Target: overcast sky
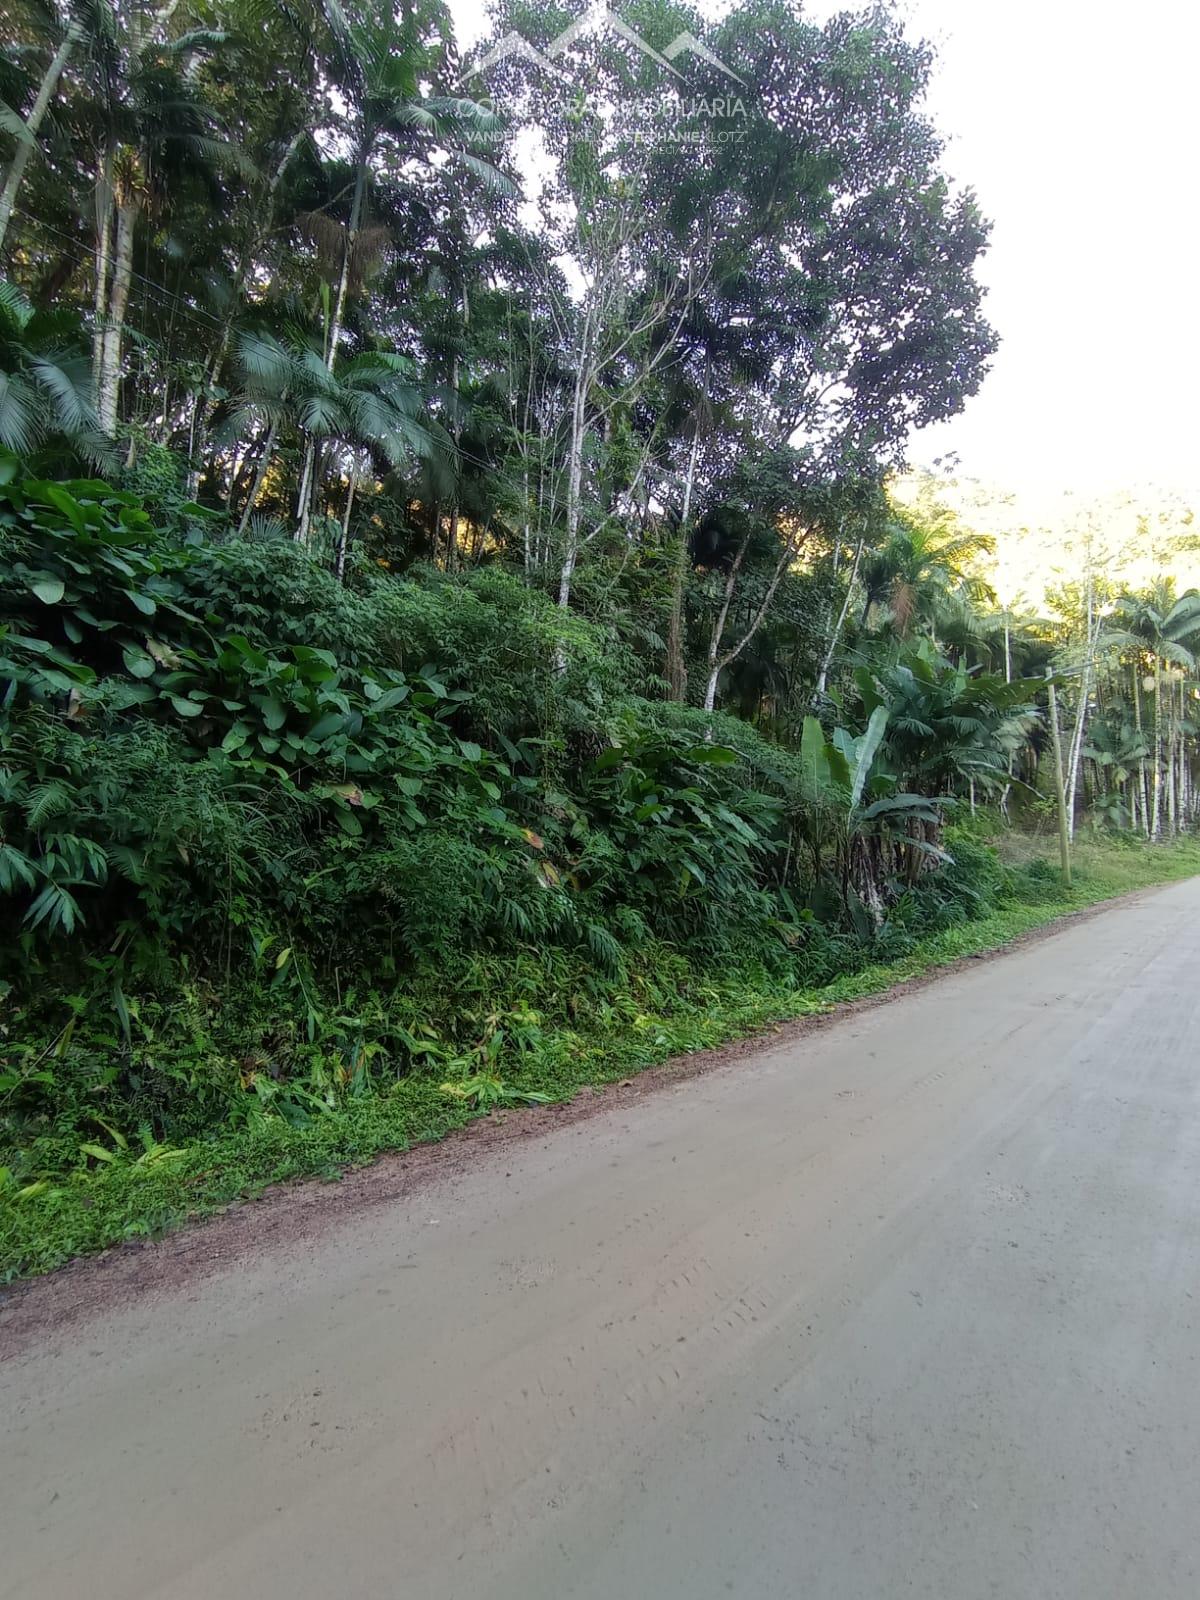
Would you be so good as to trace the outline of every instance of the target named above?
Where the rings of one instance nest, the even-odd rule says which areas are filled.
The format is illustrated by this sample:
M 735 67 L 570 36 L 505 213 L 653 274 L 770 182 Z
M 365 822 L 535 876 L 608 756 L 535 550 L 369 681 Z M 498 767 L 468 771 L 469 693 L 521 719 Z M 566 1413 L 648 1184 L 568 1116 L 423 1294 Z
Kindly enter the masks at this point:
M 1187 490 L 1200 485 L 1200 95 L 1200 8 L 1191 0 L 1143 0 L 1131 6 L 1058 0 L 907 0 L 910 29 L 937 44 L 940 61 L 928 109 L 949 141 L 946 164 L 955 180 L 973 187 L 994 224 L 992 246 L 982 265 L 989 313 L 1003 344 L 982 390 L 960 417 L 916 437 L 910 454 L 917 464 L 956 451 L 963 471 L 1021 492 L 1068 486 L 1085 494 L 1148 481 Z M 464 49 L 485 30 L 483 0 L 450 0 Z M 822 1 L 804 8 L 816 20 L 841 7 Z

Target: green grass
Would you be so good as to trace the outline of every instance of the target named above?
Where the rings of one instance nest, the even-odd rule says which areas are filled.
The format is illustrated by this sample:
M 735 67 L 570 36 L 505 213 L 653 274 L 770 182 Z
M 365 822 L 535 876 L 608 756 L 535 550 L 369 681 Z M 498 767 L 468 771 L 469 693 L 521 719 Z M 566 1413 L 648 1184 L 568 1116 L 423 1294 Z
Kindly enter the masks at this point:
M 484 1112 L 444 1093 L 436 1076 L 415 1076 L 341 1105 L 300 1128 L 272 1116 L 170 1152 L 117 1160 L 0 1197 L 0 1282 L 45 1272 L 73 1258 L 126 1239 L 155 1236 L 190 1219 L 215 1213 L 280 1181 L 308 1176 L 331 1178 L 382 1153 L 441 1138 Z M 790 991 L 757 987 L 747 981 L 699 983 L 672 1014 L 658 1015 L 615 1009 L 606 1023 L 575 1031 L 562 1027 L 546 1033 L 516 1068 L 505 1068 L 506 1088 L 559 1101 L 569 1099 L 583 1087 L 618 1080 L 679 1054 L 716 1046 L 779 1022 L 887 989 L 963 957 L 988 952 L 1065 914 L 1133 890 L 1200 874 L 1200 843 L 1190 840 L 1157 848 L 1138 843 L 1081 841 L 1076 853 L 1076 886 L 1065 893 L 1045 863 L 1046 847 L 1007 835 L 993 841 L 1013 869 L 1007 897 L 999 909 L 925 936 L 899 959 L 855 971 L 819 988 Z

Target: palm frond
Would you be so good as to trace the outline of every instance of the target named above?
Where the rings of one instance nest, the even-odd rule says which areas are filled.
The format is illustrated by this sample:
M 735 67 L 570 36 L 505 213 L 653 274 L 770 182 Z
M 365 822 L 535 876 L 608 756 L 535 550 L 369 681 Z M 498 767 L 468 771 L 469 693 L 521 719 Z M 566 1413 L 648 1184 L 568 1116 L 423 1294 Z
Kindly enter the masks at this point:
M 27 453 L 34 448 L 41 434 L 38 424 L 38 397 L 30 384 L 18 375 L 0 371 L 0 445 L 18 454 Z

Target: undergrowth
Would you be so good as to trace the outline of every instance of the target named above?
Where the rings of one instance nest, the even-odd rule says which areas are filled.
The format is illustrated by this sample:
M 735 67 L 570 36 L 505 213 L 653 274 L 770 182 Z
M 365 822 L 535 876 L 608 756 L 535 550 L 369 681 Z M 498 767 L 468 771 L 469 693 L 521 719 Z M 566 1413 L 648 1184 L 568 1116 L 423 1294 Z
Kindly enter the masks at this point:
M 227 1065 L 238 1086 L 238 1112 L 207 1133 L 165 1144 L 148 1131 L 132 1139 L 97 1115 L 95 1141 L 56 1143 L 52 1129 L 11 1155 L 0 1177 L 0 1273 L 7 1282 L 125 1239 L 153 1237 L 186 1221 L 259 1196 L 269 1185 L 306 1175 L 332 1179 L 383 1152 L 436 1139 L 501 1105 L 567 1100 L 582 1089 L 620 1079 L 654 1064 L 902 983 L 934 967 L 991 950 L 1068 912 L 1131 890 L 1200 873 L 1200 845 L 1190 840 L 1159 848 L 1121 839 L 1080 843 L 1074 889 L 1065 892 L 1052 861 L 1002 834 L 997 852 L 981 826 L 963 825 L 951 839 L 956 861 L 937 890 L 902 898 L 875 940 L 843 943 L 831 953 L 841 970 L 802 985 L 759 966 L 716 981 L 664 946 L 645 952 L 641 962 L 607 984 L 578 982 L 554 1014 L 538 1008 L 548 992 L 561 993 L 562 969 L 549 975 L 528 961 L 476 972 L 479 991 L 457 999 L 458 1040 L 416 1014 L 439 1015 L 436 984 L 406 990 L 403 1025 L 423 1065 L 387 1082 L 386 1050 L 360 1026 L 354 1043 L 313 1053 L 314 1072 L 298 1094 L 240 1060 Z M 382 1023 L 387 1008 L 376 994 L 353 1015 Z M 201 1031 L 196 1038 L 197 1062 L 210 1047 Z M 202 1030 L 203 1002 L 197 996 L 193 1026 Z M 443 987 L 440 1009 L 443 1029 L 448 1015 Z
M 358 573 L 344 585 L 290 540 L 239 541 L 220 517 L 184 503 L 159 511 L 141 493 L 101 481 L 22 478 L 11 460 L 0 475 L 0 1274 L 33 1273 L 122 1238 L 145 1236 L 291 1176 L 327 1173 L 444 1132 L 496 1107 L 548 1100 L 864 991 L 1034 926 L 1060 909 L 1200 865 L 1186 847 L 1081 846 L 1079 889 L 1065 898 L 1044 855 L 997 854 L 985 815 L 962 819 L 962 800 L 1009 786 L 1012 754 L 1039 719 L 1031 685 L 949 659 L 927 637 L 889 642 L 789 732 L 658 699 L 656 648 L 640 655 L 614 624 L 567 612 L 512 571 Z

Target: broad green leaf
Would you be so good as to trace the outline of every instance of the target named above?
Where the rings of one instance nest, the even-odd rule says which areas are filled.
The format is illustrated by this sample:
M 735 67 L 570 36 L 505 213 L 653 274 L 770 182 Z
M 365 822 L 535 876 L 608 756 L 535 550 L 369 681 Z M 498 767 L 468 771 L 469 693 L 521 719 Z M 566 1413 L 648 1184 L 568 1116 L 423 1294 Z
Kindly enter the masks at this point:
M 83 533 L 86 525 L 80 503 L 63 487 L 53 482 L 40 482 L 29 485 L 30 493 L 36 492 L 37 498 L 52 506 L 63 514 L 78 533 Z
M 401 684 L 396 686 L 380 695 L 374 702 L 373 711 L 378 714 L 389 710 L 409 697 L 411 692 L 409 686 Z
M 856 763 L 852 778 L 850 801 L 851 808 L 856 807 L 860 801 L 864 785 L 883 738 L 890 712 L 886 706 L 880 705 L 873 710 L 868 721 L 868 725 L 857 746 Z
M 286 720 L 286 712 L 285 708 L 278 699 L 273 696 L 259 702 L 263 717 L 264 724 L 271 732 L 275 732 L 282 728 Z
M 127 670 L 136 678 L 143 679 L 152 676 L 155 670 L 155 663 L 152 657 L 143 651 L 128 647 L 123 650 L 123 660 Z
M 343 728 L 346 719 L 344 713 L 338 711 L 328 713 L 317 721 L 309 731 L 307 737 L 318 744 Z
M 824 731 L 818 719 L 812 716 L 806 716 L 802 726 L 800 754 L 800 767 L 802 787 L 807 798 L 814 803 L 827 802 L 831 797 L 832 780 L 829 768 L 827 743 Z

